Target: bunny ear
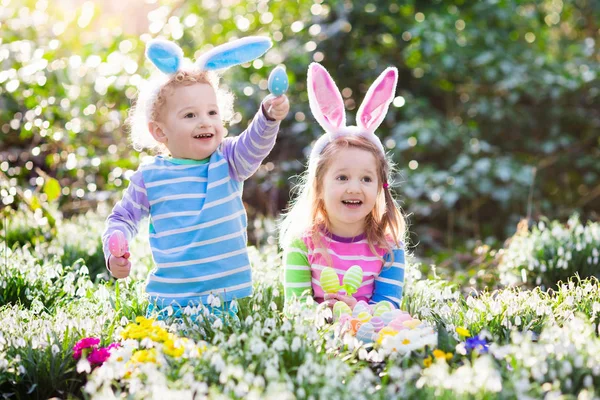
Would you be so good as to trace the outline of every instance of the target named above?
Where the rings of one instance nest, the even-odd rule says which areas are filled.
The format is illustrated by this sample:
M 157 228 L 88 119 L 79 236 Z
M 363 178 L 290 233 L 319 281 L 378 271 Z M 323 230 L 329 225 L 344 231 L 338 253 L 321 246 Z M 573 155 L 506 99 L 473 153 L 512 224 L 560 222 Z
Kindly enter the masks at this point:
M 175 73 L 181 66 L 183 58 L 183 50 L 176 44 L 167 40 L 157 39 L 153 39 L 148 42 L 146 49 L 146 56 L 158 69 L 164 73 L 169 74 Z
M 374 132 L 379 126 L 385 117 L 387 113 L 390 104 L 394 98 L 398 75 L 397 69 L 393 67 L 389 67 L 383 72 L 371 86 L 368 91 L 364 101 L 361 105 L 357 114 L 357 126 L 370 132 Z
M 216 70 L 230 67 L 236 65 L 242 64 L 253 60 L 259 57 L 272 47 L 272 42 L 268 37 L 250 36 L 233 41 L 216 47 L 201 55 L 195 64 L 202 70 Z
M 327 132 L 335 134 L 340 128 L 346 126 L 345 113 L 343 100 L 341 94 L 334 81 L 324 67 L 317 63 L 311 63 L 308 70 L 307 85 L 310 109 L 315 118 L 324 129 Z

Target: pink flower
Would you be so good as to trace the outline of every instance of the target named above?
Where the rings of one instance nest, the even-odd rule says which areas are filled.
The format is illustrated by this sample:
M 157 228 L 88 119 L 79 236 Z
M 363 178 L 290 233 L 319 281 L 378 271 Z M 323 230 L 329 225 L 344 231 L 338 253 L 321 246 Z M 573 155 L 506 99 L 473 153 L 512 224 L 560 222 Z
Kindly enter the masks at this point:
M 109 350 L 110 350 L 121 347 L 120 343 L 116 342 L 112 343 L 105 348 Z
M 91 337 L 87 337 L 89 338 L 84 338 L 77 342 L 73 348 L 73 357 L 78 360 L 81 356 L 83 350 L 89 348 L 96 348 L 99 343 L 100 343 L 100 339 Z
M 108 347 L 104 347 L 104 348 L 97 349 L 93 349 L 91 353 L 92 354 L 89 354 L 87 358 L 90 363 L 90 364 L 94 365 L 103 363 L 109 358 L 110 354 Z

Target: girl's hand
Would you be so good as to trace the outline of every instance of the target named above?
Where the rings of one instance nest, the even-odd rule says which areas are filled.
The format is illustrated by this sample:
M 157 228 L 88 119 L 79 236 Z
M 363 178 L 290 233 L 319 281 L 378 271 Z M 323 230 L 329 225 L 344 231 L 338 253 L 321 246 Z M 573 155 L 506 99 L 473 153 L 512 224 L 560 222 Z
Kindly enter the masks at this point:
M 324 295 L 324 299 L 328 306 L 333 307 L 336 301 L 342 301 L 346 303 L 352 310 L 358 301 L 352 296 L 343 295 L 336 293 L 325 293 Z
M 127 258 L 123 257 L 116 257 L 111 255 L 109 258 L 109 270 L 112 276 L 118 279 L 125 278 L 129 276 L 131 267 L 131 262 Z
M 263 101 L 264 108 L 267 117 L 279 121 L 285 119 L 289 111 L 290 107 L 288 99 L 285 94 L 280 96 L 275 97 L 272 95 L 268 95 Z

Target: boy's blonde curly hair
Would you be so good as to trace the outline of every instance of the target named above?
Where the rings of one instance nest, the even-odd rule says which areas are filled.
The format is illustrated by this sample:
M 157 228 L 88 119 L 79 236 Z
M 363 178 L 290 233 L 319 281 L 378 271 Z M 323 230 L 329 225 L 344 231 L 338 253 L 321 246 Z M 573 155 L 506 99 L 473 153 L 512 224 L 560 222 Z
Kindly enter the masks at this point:
M 130 139 L 134 148 L 139 151 L 146 149 L 156 153 L 164 153 L 166 149 L 163 144 L 156 141 L 152 136 L 148 128 L 148 122 L 153 121 L 160 121 L 167 100 L 173 89 L 179 86 L 187 86 L 199 83 L 209 84 L 215 91 L 220 114 L 223 122 L 226 123 L 232 120 L 234 96 L 228 89 L 219 87 L 220 76 L 215 71 L 201 71 L 193 69 L 183 69 L 172 75 L 156 74 L 141 84 L 137 100 L 130 110 L 126 123 L 130 128 Z

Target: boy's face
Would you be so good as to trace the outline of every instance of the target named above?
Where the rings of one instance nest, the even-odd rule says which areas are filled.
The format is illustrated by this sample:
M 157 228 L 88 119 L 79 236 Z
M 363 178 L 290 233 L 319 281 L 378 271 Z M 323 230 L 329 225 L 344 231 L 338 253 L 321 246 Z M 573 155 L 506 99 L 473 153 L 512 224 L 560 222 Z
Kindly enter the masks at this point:
M 195 83 L 187 86 L 177 86 L 168 92 L 164 109 L 160 113 L 159 121 L 150 121 L 149 128 L 154 138 L 166 146 L 174 158 L 181 158 L 199 160 L 209 157 L 217 148 L 223 140 L 225 132 L 217 104 L 216 94 L 212 86 L 206 83 Z

